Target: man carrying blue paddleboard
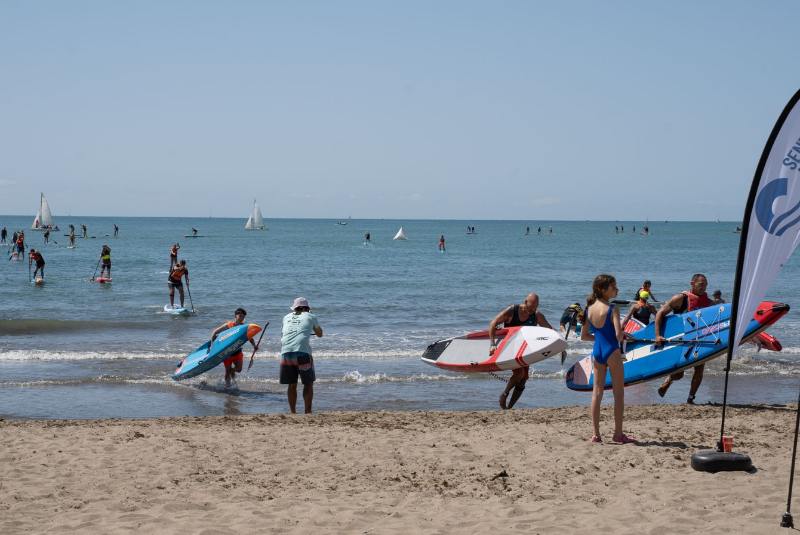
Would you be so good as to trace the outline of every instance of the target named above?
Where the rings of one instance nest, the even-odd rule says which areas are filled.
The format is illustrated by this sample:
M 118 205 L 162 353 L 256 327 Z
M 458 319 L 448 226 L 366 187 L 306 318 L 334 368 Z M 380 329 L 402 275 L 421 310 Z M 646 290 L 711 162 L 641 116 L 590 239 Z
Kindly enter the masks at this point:
M 243 353 L 240 349 L 238 352 L 224 360 L 224 364 L 226 372 L 225 377 L 226 386 L 230 386 L 232 380 L 234 380 L 236 373 L 242 372 L 243 362 Z M 234 322 L 228 321 L 213 331 L 209 348 L 209 353 L 217 336 L 223 332 L 236 326 L 243 324 L 247 313 L 244 308 L 237 308 L 234 313 Z M 258 350 L 258 346 L 252 337 L 248 341 L 254 346 L 254 352 Z
M 714 301 L 708 297 L 706 291 L 708 282 L 704 275 L 698 273 L 693 276 L 690 283 L 690 291 L 680 293 L 674 296 L 656 313 L 655 322 L 655 346 L 659 347 L 665 342 L 665 338 L 660 334 L 666 315 L 670 313 L 681 314 L 714 305 Z M 704 363 L 694 367 L 694 372 L 687 401 L 688 404 L 694 404 L 695 396 L 702 382 L 704 371 Z M 667 377 L 658 390 L 659 397 L 664 397 L 672 382 L 679 380 L 684 376 L 684 372 L 680 371 Z

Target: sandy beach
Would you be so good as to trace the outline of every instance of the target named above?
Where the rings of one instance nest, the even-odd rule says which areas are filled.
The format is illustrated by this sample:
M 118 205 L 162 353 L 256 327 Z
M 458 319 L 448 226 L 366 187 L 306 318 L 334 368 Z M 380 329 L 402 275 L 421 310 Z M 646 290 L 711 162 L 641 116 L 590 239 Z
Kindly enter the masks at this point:
M 603 407 L 604 444 L 591 444 L 588 407 L 571 407 L 501 412 L 380 412 L 120 420 L 84 421 L 0 421 L 2 476 L 0 483 L 0 533 L 370 533 L 633 533 L 787 533 L 778 525 L 785 510 L 795 414 L 793 406 L 750 406 L 729 408 L 727 431 L 736 437 L 735 451 L 751 455 L 755 468 L 749 472 L 703 473 L 690 468 L 691 453 L 713 448 L 718 437 L 721 409 L 715 406 L 651 405 L 627 407 L 625 431 L 643 441 L 639 446 L 609 444 L 612 429 L 610 407 Z

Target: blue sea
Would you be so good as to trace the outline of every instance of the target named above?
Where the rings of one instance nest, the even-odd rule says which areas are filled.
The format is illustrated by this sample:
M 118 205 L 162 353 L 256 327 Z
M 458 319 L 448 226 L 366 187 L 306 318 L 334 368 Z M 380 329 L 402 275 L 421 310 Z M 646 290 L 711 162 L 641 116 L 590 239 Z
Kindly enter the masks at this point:
M 33 217 L 0 216 L 0 227 L 25 230 L 28 245 L 42 250 L 46 263 L 46 285 L 30 285 L 28 262 L 0 259 L 0 287 L 4 305 L 0 314 L 0 418 L 25 419 L 137 418 L 287 412 L 286 388 L 278 383 L 279 325 L 296 296 L 306 296 L 324 331 L 324 338 L 312 340 L 317 373 L 314 412 L 397 410 L 496 410 L 505 375 L 446 373 L 419 360 L 427 345 L 437 340 L 486 328 L 498 312 L 534 291 L 540 295 L 540 309 L 554 326 L 567 304 L 584 301 L 598 272 L 615 274 L 622 298 L 631 298 L 644 279 L 651 279 L 653 295 L 662 301 L 687 288 L 694 272 L 707 274 L 710 289 L 721 289 L 725 298 L 731 297 L 739 237 L 733 230 L 740 222 L 648 222 L 650 235 L 640 235 L 644 222 L 364 220 L 284 219 L 266 219 L 267 231 L 245 231 L 246 219 L 55 217 L 61 231 L 51 233 L 52 244 L 44 245 L 42 233 L 29 230 Z M 794 309 L 768 331 L 783 343 L 783 352 L 758 351 L 750 344 L 739 350 L 733 362 L 729 403 L 795 403 L 800 385 L 800 318 Z M 225 387 L 221 366 L 197 378 L 177 383 L 169 377 L 178 361 L 209 338 L 212 331 L 231 317 L 237 306 L 248 310 L 247 322 L 269 324 L 251 370 L 238 376 L 233 388 Z M 565 388 L 565 370 L 590 351 L 590 343 L 572 340 L 565 365 L 553 357 L 532 367 L 532 379 L 516 408 L 590 404 L 590 395 Z M 165 314 L 170 246 L 177 242 L 189 269 L 192 315 L 184 317 Z M 685 403 L 689 377 L 675 384 L 663 400 L 656 395 L 657 381 L 627 388 L 626 403 Z M 791 258 L 766 298 L 800 306 L 800 264 Z M 709 363 L 697 402 L 722 402 L 724 358 Z M 102 285 L 91 282 L 103 243 L 112 247 L 113 283 Z M 78 239 L 76 249 L 66 249 L 68 224 L 85 224 L 92 239 Z M 446 253 L 437 252 L 440 234 L 446 237 Z M 402 226 L 408 241 L 392 240 Z M 203 237 L 185 238 L 193 226 Z M 120 227 L 119 237 L 112 236 L 114 223 Z M 372 244 L 365 244 L 364 233 L 370 232 Z

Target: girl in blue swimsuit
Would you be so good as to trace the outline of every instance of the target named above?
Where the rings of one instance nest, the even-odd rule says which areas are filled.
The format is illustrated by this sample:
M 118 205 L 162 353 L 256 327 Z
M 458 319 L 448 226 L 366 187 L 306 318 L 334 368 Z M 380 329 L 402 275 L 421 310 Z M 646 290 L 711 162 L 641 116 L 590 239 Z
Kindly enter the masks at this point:
M 595 342 L 592 353 L 594 384 L 591 411 L 593 430 L 592 442 L 601 442 L 599 425 L 600 421 L 600 408 L 603 395 L 606 375 L 610 369 L 614 401 L 615 430 L 612 440 L 625 444 L 638 442 L 624 434 L 622 428 L 624 412 L 624 375 L 623 362 L 619 343 L 623 336 L 620 321 L 619 309 L 610 304 L 608 300 L 617 296 L 618 292 L 615 278 L 610 275 L 601 274 L 596 277 L 593 283 L 593 292 L 587 299 L 587 303 L 580 322 L 585 325 L 588 320 L 593 328 L 593 334 L 588 328 L 581 331 L 581 340 Z

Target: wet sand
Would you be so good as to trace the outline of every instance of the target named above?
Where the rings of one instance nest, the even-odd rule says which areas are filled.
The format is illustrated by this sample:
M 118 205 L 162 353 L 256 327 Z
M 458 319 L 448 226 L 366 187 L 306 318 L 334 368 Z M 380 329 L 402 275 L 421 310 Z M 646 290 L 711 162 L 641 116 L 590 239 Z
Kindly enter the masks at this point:
M 588 406 L 498 412 L 379 412 L 121 420 L 81 421 L 0 421 L 0 533 L 354 533 L 569 533 L 790 533 L 778 526 L 786 505 L 795 416 L 793 405 L 729 407 L 726 430 L 735 437 L 735 451 L 751 455 L 755 468 L 749 472 L 698 473 L 690 467 L 691 453 L 715 448 L 722 410 L 716 406 L 648 405 L 627 407 L 625 431 L 643 442 L 639 445 L 610 444 L 612 425 L 611 407 L 603 407 L 604 444 L 590 444 L 591 427 Z

